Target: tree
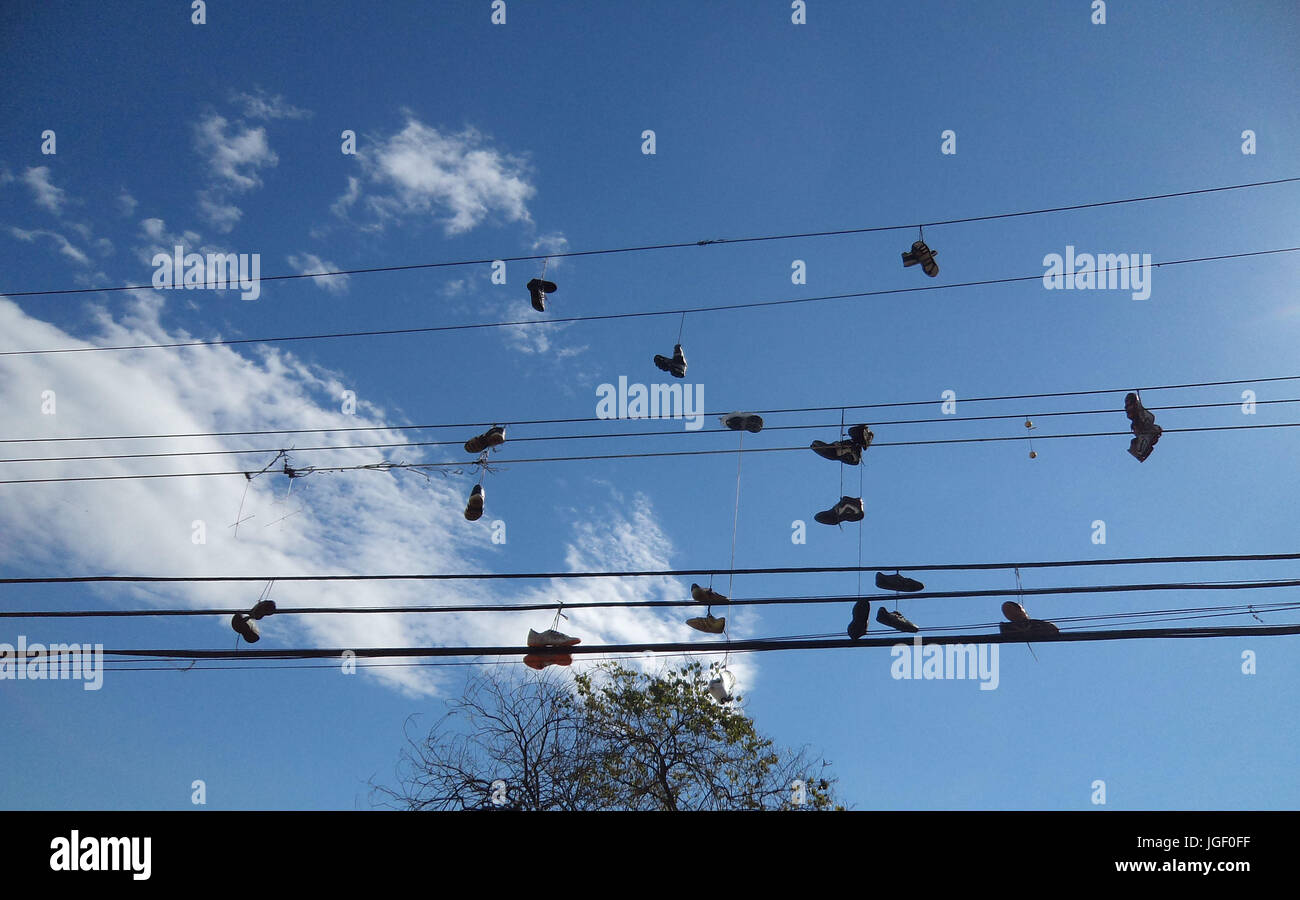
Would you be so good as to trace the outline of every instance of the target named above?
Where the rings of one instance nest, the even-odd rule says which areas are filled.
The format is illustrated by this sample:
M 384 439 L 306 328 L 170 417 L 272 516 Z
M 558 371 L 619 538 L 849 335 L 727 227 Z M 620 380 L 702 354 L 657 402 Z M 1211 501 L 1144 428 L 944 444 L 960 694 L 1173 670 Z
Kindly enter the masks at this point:
M 547 673 L 506 676 L 491 671 L 477 677 L 422 740 L 409 737 L 397 767 L 397 787 L 374 786 L 384 805 L 405 809 L 654 810 L 830 809 L 838 807 L 823 762 L 813 763 L 807 751 L 784 751 L 756 731 L 753 721 L 734 704 L 719 704 L 706 690 L 716 667 L 706 672 L 698 662 L 648 676 L 612 662 L 575 675 L 571 684 Z

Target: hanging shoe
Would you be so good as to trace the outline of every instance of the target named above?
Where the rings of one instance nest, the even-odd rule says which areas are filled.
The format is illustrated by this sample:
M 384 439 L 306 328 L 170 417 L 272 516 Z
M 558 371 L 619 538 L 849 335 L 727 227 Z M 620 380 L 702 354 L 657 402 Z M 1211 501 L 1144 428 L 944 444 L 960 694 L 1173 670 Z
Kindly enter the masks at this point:
M 533 308 L 537 311 L 542 312 L 546 311 L 546 294 L 555 292 L 557 288 L 556 283 L 535 278 L 528 282 L 527 287 L 530 293 L 530 298 Z
M 1162 427 L 1155 424 L 1155 416 L 1143 406 L 1135 393 L 1129 392 L 1125 399 L 1125 412 L 1131 423 L 1131 429 L 1135 436 L 1131 442 L 1128 452 L 1141 462 L 1149 457 L 1163 431 Z
M 858 465 L 861 460 L 861 447 L 851 441 L 841 440 L 830 444 L 820 441 L 813 441 L 810 448 L 821 457 L 833 461 L 838 461 L 847 465 Z
M 720 420 L 724 426 L 732 430 L 746 430 L 752 433 L 759 433 L 763 427 L 763 419 L 758 415 L 737 412 L 720 418 Z
M 723 679 L 720 675 L 710 681 L 708 687 L 708 691 L 718 702 L 723 704 L 731 702 L 734 698 L 728 691 Z
M 854 605 L 852 613 L 852 619 L 848 627 L 847 632 L 850 638 L 855 641 L 860 639 L 867 633 L 870 617 L 870 602 L 865 599 L 859 599 Z
M 654 360 L 656 366 L 660 369 L 669 373 L 678 378 L 684 378 L 687 367 L 687 363 L 681 344 L 676 344 L 671 358 L 660 355 L 655 355 Z
M 1024 623 L 1030 621 L 1029 617 L 1025 609 L 1020 603 L 1008 600 L 1003 603 L 1001 607 L 1002 612 L 1005 618 L 1011 622 L 1016 623 Z
M 915 633 L 919 632 L 919 628 L 899 612 L 893 611 L 889 611 L 883 607 L 878 610 L 876 619 L 880 623 L 900 631 L 911 633 Z
M 704 617 L 696 617 L 687 619 L 685 623 L 692 628 L 705 633 L 714 634 L 721 634 L 725 631 L 726 623 L 725 617 L 715 617 L 709 614 Z
M 851 426 L 848 430 L 849 440 L 861 451 L 865 451 L 870 445 L 874 438 L 874 434 L 867 425 L 863 424 Z
M 815 514 L 814 519 L 821 524 L 836 525 L 846 521 L 851 522 L 861 521 L 864 517 L 863 504 L 861 498 L 852 498 L 845 496 L 832 508 Z
M 1131 440 L 1128 452 L 1140 462 L 1144 462 L 1150 455 L 1162 432 L 1159 426 L 1155 426 L 1156 432 L 1137 435 Z
M 568 666 L 572 665 L 572 654 L 528 654 L 523 657 L 524 664 L 536 670 L 541 670 L 551 665 Z
M 232 616 L 231 624 L 233 629 L 248 643 L 256 643 L 260 638 L 260 633 L 256 625 L 249 615 L 240 613 Z
M 505 426 L 494 426 L 486 432 L 467 441 L 464 446 L 465 452 L 476 455 L 499 445 L 505 442 Z
M 937 276 L 939 268 L 934 258 L 937 254 L 927 246 L 924 241 L 919 240 L 913 243 L 911 251 L 902 254 L 903 263 L 906 268 L 920 263 L 925 274 L 931 277 Z
M 248 615 L 253 619 L 259 620 L 276 612 L 277 608 L 274 600 L 265 600 L 257 602 Z
M 898 574 L 888 575 L 877 571 L 875 579 L 876 586 L 884 590 L 907 592 L 916 592 L 924 589 L 924 585 L 918 581 Z
M 1053 623 L 1043 620 L 1027 619 L 1023 622 L 1017 621 L 999 623 L 1000 633 L 1021 638 L 1025 640 L 1049 640 L 1059 636 L 1059 629 Z
M 467 504 L 464 515 L 467 520 L 472 521 L 476 521 L 482 516 L 484 509 L 485 492 L 482 485 L 475 485 L 472 491 Z
M 539 633 L 530 628 L 526 646 L 533 647 L 564 647 L 576 645 L 581 642 L 581 638 L 573 638 L 555 630 L 547 630 Z
M 691 587 L 692 598 L 698 603 L 708 606 L 717 605 L 723 605 L 729 602 L 728 598 L 713 590 L 693 583 Z

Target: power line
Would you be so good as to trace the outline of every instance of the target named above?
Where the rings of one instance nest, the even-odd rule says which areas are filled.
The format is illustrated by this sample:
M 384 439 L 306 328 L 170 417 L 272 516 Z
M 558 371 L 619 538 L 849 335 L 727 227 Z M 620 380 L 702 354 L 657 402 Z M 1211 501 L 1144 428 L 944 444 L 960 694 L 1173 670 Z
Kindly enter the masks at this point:
M 260 282 L 293 280 L 491 264 L 496 261 L 518 262 L 617 254 L 728 244 L 752 243 L 873 233 L 960 224 L 1080 210 L 1268 186 L 1300 181 L 1300 176 L 1282 179 L 1063 206 L 997 214 L 991 214 L 912 224 L 902 224 L 734 238 L 720 238 L 532 255 L 371 267 L 313 273 L 300 273 L 259 277 Z M 0 291 L 9 297 L 68 295 L 154 289 L 152 284 L 89 288 L 16 291 Z M 205 281 L 202 286 L 225 286 L 225 281 Z
M 0 463 L 26 463 L 242 455 L 263 456 L 267 454 L 447 446 L 460 446 L 464 441 L 454 440 L 422 441 L 281 448 L 237 449 L 46 457 L 0 458 Z M 1112 415 L 1123 410 L 1113 409 L 1057 411 L 955 417 L 955 415 L 916 419 L 873 421 L 872 426 L 968 422 L 1020 419 L 1029 416 L 1037 418 L 1062 417 L 1105 414 Z M 624 432 L 511 437 L 509 443 L 606 439 L 630 437 L 650 437 L 717 434 L 734 435 L 735 431 L 724 428 L 713 429 Z M 1153 412 L 1175 410 L 1241 407 L 1241 401 L 1146 407 Z M 811 425 L 765 425 L 763 431 L 820 431 L 839 427 L 837 422 Z M 1257 406 L 1300 402 L 1300 398 L 1253 401 Z M 473 465 L 473 461 L 466 461 L 465 466 Z
M 717 312 L 890 295 L 1041 280 L 1046 276 L 1040 273 L 1032 275 L 948 284 L 926 285 L 912 287 L 720 305 L 692 307 L 655 311 L 646 311 L 465 324 L 255 338 L 199 340 L 149 344 L 58 348 L 0 351 L 0 356 L 8 356 L 166 349 L 201 346 L 225 346 L 254 343 L 278 343 L 346 338 L 389 336 L 497 328 L 683 315 L 688 313 Z M 1154 268 L 1294 252 L 1300 251 L 1300 246 L 1152 263 Z M 1094 269 L 1095 274 L 1124 271 L 1140 267 L 1131 265 Z
M 636 453 L 603 454 L 502 460 L 495 464 L 503 466 L 519 464 L 729 455 L 735 453 L 808 452 L 808 446 L 678 451 L 655 451 Z M 10 479 L 0 480 L 0 485 L 108 481 L 248 475 L 243 469 L 222 471 L 125 474 Z M 373 463 L 335 466 L 307 466 L 293 469 L 293 478 L 318 474 L 370 470 L 375 471 L 441 469 L 461 469 L 472 466 L 474 462 L 445 462 L 413 463 L 378 461 Z M 1024 435 L 957 438 L 872 443 L 872 448 L 1023 441 Z M 1207 426 L 1163 429 L 1163 434 L 1267 429 L 1300 427 L 1300 422 L 1230 426 Z M 1073 433 L 1053 435 L 1037 435 L 1034 440 L 1068 439 L 1130 436 L 1130 431 L 1112 432 Z
M 672 577 L 725 575 L 852 573 L 863 571 L 972 571 L 1187 563 L 1284 561 L 1300 559 L 1300 552 L 1270 554 L 1207 555 L 1015 562 L 901 565 L 896 563 L 859 566 L 765 567 L 749 568 L 706 568 L 610 571 L 508 573 L 467 573 L 287 575 L 165 576 L 120 575 L 0 577 L 0 584 L 127 583 L 192 583 L 377 581 L 400 580 L 429 581 L 456 580 L 547 580 L 642 577 Z
M 384 430 L 390 431 L 476 428 L 492 425 L 516 426 L 531 425 L 597 423 L 613 421 L 599 417 L 575 417 L 536 419 L 513 419 L 501 417 L 488 421 L 407 425 L 356 426 L 269 430 L 172 433 L 165 434 L 19 438 L 0 439 L 0 444 L 157 439 L 335 433 Z M 1147 386 L 1132 385 L 1114 388 L 1048 392 L 966 398 L 959 398 L 960 403 L 996 402 L 1125 393 L 1136 388 L 1144 392 L 1268 383 L 1300 380 L 1300 374 L 1259 378 L 1223 380 Z M 923 400 L 750 410 L 765 415 L 775 414 L 899 408 L 932 405 L 939 401 L 931 398 Z M 707 418 L 725 415 L 729 411 L 700 413 Z M 952 416 L 947 418 L 970 421 L 976 418 Z M 1155 410 L 1181 407 L 1148 407 Z

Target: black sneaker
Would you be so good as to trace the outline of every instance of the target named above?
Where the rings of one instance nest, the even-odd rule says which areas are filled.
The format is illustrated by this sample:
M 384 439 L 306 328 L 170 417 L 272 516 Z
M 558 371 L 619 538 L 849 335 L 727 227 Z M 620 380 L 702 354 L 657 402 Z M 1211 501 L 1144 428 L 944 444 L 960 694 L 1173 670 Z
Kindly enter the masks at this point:
M 846 631 L 852 640 L 858 640 L 866 634 L 870 618 L 870 602 L 865 599 L 860 599 L 853 606 L 852 619 Z
M 252 619 L 259 620 L 267 616 L 274 614 L 277 610 L 276 603 L 272 600 L 264 600 L 258 602 L 252 609 L 249 614 Z
M 654 358 L 655 365 L 662 370 L 670 373 L 676 378 L 684 378 L 687 367 L 687 362 L 680 343 L 674 347 L 674 352 L 671 358 L 656 354 Z
M 919 240 L 913 243 L 911 251 L 902 254 L 903 263 L 906 268 L 920 263 L 926 275 L 933 277 L 937 276 L 939 269 L 934 259 L 937 254 L 927 246 L 925 242 Z
M 999 622 L 1000 634 L 1013 636 L 1028 640 L 1049 640 L 1059 636 L 1059 628 L 1052 623 L 1044 620 L 1028 619 L 1024 621 Z
M 880 623 L 900 631 L 911 633 L 919 633 L 919 628 L 900 613 L 898 612 L 891 612 L 883 607 L 878 610 L 876 619 Z
M 485 493 L 482 485 L 475 485 L 472 491 L 466 507 L 464 515 L 467 520 L 471 521 L 475 521 L 482 517 L 484 509 Z
M 757 433 L 761 431 L 764 423 L 760 415 L 737 412 L 721 418 L 722 424 L 732 430 L 746 430 L 752 433 Z
M 1155 426 L 1156 432 L 1139 434 L 1131 440 L 1128 452 L 1140 462 L 1144 462 L 1150 455 L 1162 432 L 1159 426 Z
M 833 461 L 838 461 L 847 465 L 858 465 L 861 460 L 861 448 L 852 442 L 842 440 L 830 444 L 820 441 L 813 441 L 810 447 L 814 452 L 826 459 Z
M 821 524 L 836 525 L 846 521 L 853 522 L 861 521 L 864 517 L 863 504 L 861 498 L 852 498 L 845 496 L 835 506 L 828 510 L 815 514 L 814 519 Z
M 486 450 L 501 445 L 505 440 L 505 428 L 501 426 L 494 426 L 486 432 L 467 441 L 464 446 L 466 452 L 476 455 Z
M 535 310 L 543 313 L 546 309 L 546 294 L 555 292 L 557 288 L 556 283 L 535 278 L 527 284 L 532 305 Z
M 866 450 L 874 439 L 874 435 L 866 424 L 860 424 L 849 427 L 848 432 L 850 441 L 857 446 L 860 451 Z
M 924 589 L 924 585 L 920 582 L 899 574 L 887 575 L 878 571 L 875 578 L 876 586 L 881 589 L 905 592 L 916 592 Z
M 231 624 L 233 629 L 248 643 L 256 643 L 260 638 L 260 634 L 258 628 L 249 615 L 240 613 L 232 616 Z
M 1001 607 L 1002 612 L 1005 618 L 1013 623 L 1025 623 L 1029 621 L 1028 613 L 1020 603 L 1008 600 L 1004 602 Z

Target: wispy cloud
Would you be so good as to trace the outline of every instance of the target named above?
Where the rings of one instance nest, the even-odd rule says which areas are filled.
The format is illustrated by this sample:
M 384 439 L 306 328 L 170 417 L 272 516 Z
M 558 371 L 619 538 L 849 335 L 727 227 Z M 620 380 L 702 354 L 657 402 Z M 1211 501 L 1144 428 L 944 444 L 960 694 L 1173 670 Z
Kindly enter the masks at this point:
M 314 254 L 304 252 L 300 254 L 291 255 L 287 257 L 288 264 L 299 274 L 307 275 L 326 272 L 338 271 L 342 267 L 332 262 L 325 260 Z M 341 294 L 347 292 L 349 285 L 349 276 L 343 275 L 313 278 L 312 282 L 322 289 L 333 294 Z
M 81 265 L 89 265 L 90 261 L 87 255 L 75 246 L 61 234 L 47 230 L 26 230 L 11 226 L 8 230 L 12 236 L 29 243 L 34 242 L 40 236 L 51 240 L 60 254 Z
M 53 184 L 50 180 L 50 169 L 45 166 L 27 168 L 21 179 L 31 190 L 38 205 L 57 215 L 61 213 L 68 200 L 66 192 Z
M 244 115 L 249 118 L 270 120 L 283 119 L 302 119 L 309 118 L 314 114 L 310 111 L 293 106 L 280 95 L 270 95 L 259 87 L 251 93 L 243 92 L 232 95 L 232 101 L 242 105 Z

